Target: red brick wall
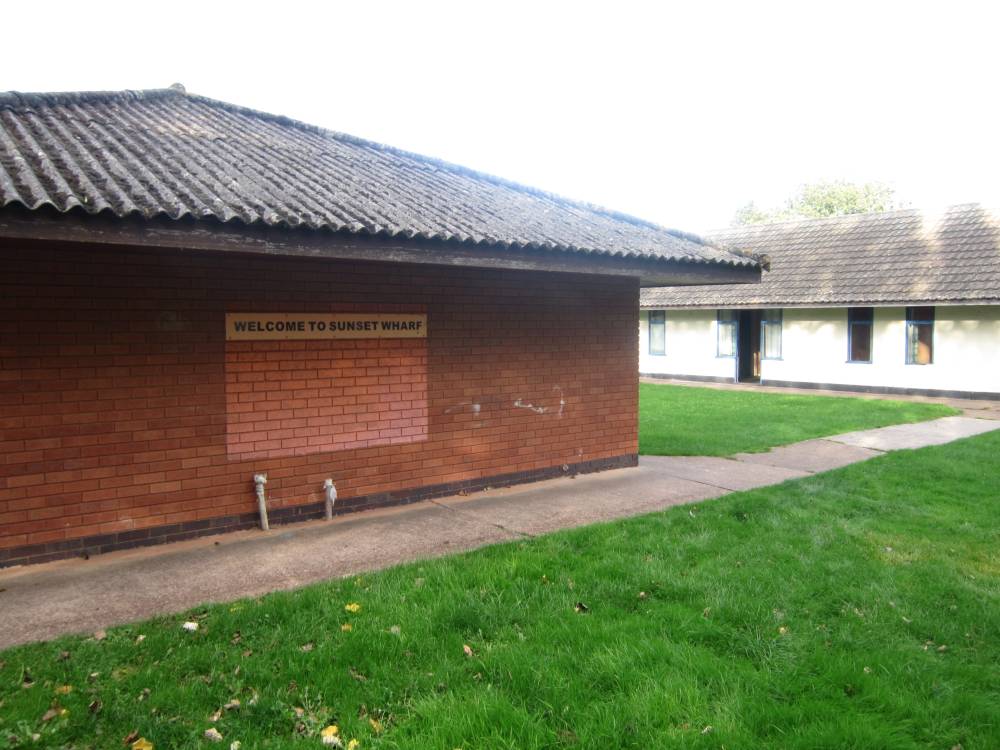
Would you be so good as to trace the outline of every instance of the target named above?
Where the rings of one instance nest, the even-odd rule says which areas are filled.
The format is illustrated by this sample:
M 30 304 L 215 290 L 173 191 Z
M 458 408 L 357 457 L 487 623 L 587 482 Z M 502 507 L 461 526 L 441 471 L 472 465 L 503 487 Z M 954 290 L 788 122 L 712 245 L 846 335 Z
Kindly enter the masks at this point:
M 46 545 L 47 553 L 73 548 L 72 540 L 110 534 L 140 541 L 155 528 L 205 528 L 215 519 L 254 512 L 252 473 L 267 472 L 269 502 L 275 510 L 319 503 L 325 477 L 334 477 L 345 510 L 362 497 L 367 505 L 403 497 L 410 489 L 548 469 L 633 455 L 637 452 L 637 282 L 627 278 L 340 262 L 139 249 L 69 248 L 6 242 L 0 252 L 0 550 Z M 306 445 L 330 450 L 299 455 L 295 417 L 268 408 L 260 422 L 283 431 L 278 443 L 254 440 L 251 450 L 233 433 L 241 418 L 233 409 L 232 388 L 241 365 L 273 352 L 282 366 L 314 354 L 306 370 L 345 389 L 338 402 L 366 421 L 364 429 L 343 423 L 355 440 Z M 223 324 L 225 311 L 296 312 L 427 312 L 429 336 L 416 350 L 412 341 L 226 343 Z M 385 412 L 392 428 L 369 416 L 388 395 L 364 405 L 355 369 L 336 369 L 349 357 L 376 358 L 407 383 L 406 408 Z M 413 393 L 426 390 L 425 405 Z
M 414 442 L 428 438 L 426 339 L 396 339 L 227 342 L 225 358 L 226 379 L 227 457 L 231 460 L 274 458 Z

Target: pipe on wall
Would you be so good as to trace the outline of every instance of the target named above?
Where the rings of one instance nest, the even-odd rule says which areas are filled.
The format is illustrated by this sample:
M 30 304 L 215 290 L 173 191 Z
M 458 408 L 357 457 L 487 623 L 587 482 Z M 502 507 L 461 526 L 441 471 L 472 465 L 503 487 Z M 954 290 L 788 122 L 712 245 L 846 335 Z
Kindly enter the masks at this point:
M 269 530 L 265 490 L 265 486 L 267 482 L 267 478 L 266 474 L 254 474 L 253 479 L 258 505 L 261 529 L 265 531 Z
M 337 498 L 337 491 L 332 478 L 327 478 L 325 481 L 323 486 L 326 494 L 325 507 L 325 514 L 326 520 L 331 520 L 333 516 L 333 510 L 334 504 Z

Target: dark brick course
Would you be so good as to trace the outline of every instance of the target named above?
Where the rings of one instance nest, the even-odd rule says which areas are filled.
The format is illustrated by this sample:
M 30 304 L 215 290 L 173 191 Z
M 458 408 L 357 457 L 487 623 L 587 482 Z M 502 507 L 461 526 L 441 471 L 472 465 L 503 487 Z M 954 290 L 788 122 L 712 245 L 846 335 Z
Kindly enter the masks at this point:
M 37 563 L 178 541 L 259 527 L 257 514 L 247 513 L 146 529 L 9 549 L 0 549 L 0 568 Z M 631 454 L 558 467 L 509 474 L 380 494 L 368 497 L 356 497 L 335 505 L 334 514 L 340 515 L 383 507 L 408 504 L 465 492 L 478 492 L 490 488 L 506 487 L 564 476 L 637 466 L 638 454 Z M 268 515 L 271 525 L 282 525 L 324 518 L 324 502 L 278 509 Z

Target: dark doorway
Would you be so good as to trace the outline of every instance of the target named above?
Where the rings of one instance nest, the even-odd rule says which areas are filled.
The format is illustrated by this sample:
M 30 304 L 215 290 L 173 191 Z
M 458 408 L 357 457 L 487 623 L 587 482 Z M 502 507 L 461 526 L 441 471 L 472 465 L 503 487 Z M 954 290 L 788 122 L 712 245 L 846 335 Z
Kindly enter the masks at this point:
M 761 373 L 761 310 L 740 310 L 738 324 L 738 382 L 759 382 Z

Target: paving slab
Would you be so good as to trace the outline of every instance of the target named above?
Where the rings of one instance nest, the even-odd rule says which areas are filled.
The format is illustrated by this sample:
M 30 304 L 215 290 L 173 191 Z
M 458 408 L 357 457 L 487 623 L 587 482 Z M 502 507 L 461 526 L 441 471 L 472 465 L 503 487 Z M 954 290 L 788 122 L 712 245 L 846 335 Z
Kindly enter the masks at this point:
M 881 455 L 881 451 L 846 444 L 827 439 L 813 439 L 790 445 L 773 448 L 763 453 L 742 453 L 732 456 L 738 461 L 765 465 L 812 473 L 827 471 Z
M 913 449 L 946 443 L 959 439 L 973 436 L 1000 429 L 1000 421 L 959 416 L 953 416 L 919 423 L 898 425 L 832 436 L 826 439 L 842 444 L 882 451 Z
M 810 472 L 789 468 L 743 462 L 731 458 L 692 456 L 650 456 L 645 458 L 648 463 L 660 472 L 678 479 L 693 481 L 730 491 L 740 491 L 779 483 L 788 480 L 808 476 Z
M 538 535 L 560 529 L 623 518 L 661 510 L 674 505 L 701 501 L 727 494 L 726 488 L 701 482 L 685 480 L 662 470 L 655 457 L 643 456 L 638 468 L 610 471 L 568 479 L 549 480 L 547 487 L 539 487 L 515 488 L 461 498 L 451 498 L 434 501 L 457 512 L 522 535 Z
M 314 522 L 273 529 L 269 532 L 245 531 L 168 545 L 97 556 L 85 561 L 78 559 L 0 571 L 0 626 L 0 648 L 75 632 L 90 632 L 112 625 L 183 610 L 207 602 L 229 601 L 389 566 L 411 560 L 451 553 L 522 537 L 432 504 L 424 503 L 392 512 L 342 517 L 331 522 Z

